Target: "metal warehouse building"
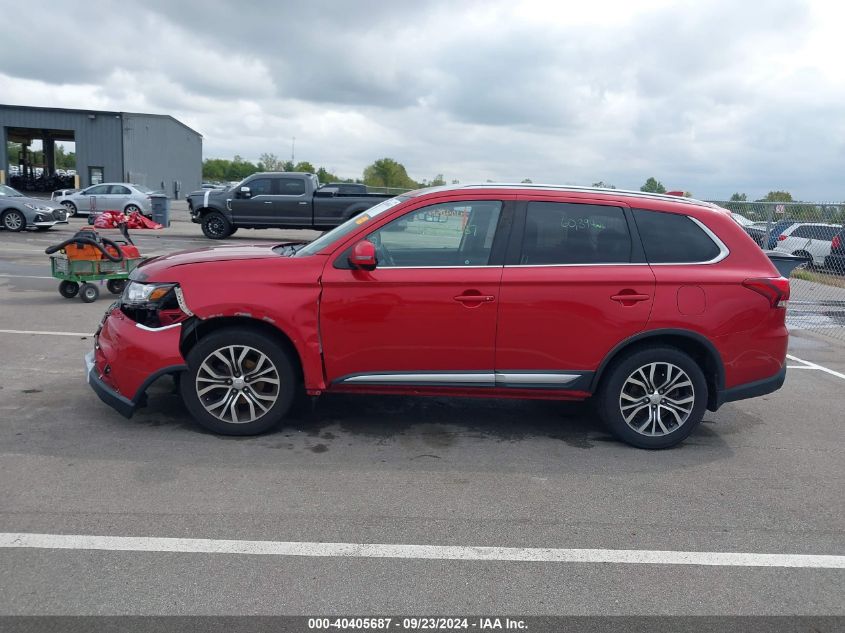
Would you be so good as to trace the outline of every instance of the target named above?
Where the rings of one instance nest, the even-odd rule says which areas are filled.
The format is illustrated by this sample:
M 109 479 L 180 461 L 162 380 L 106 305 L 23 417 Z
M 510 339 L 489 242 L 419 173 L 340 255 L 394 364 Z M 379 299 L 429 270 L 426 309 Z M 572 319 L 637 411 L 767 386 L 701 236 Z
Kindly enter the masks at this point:
M 44 153 L 44 169 L 49 173 L 55 173 L 55 142 L 60 141 L 75 141 L 76 169 L 82 188 L 100 182 L 130 182 L 164 190 L 170 197 L 180 197 L 186 193 L 200 188 L 202 168 L 202 135 L 169 115 L 35 107 L 0 104 L 0 170 L 9 175 L 9 159 L 6 142 L 22 143 L 28 146 L 36 139 L 42 140 Z

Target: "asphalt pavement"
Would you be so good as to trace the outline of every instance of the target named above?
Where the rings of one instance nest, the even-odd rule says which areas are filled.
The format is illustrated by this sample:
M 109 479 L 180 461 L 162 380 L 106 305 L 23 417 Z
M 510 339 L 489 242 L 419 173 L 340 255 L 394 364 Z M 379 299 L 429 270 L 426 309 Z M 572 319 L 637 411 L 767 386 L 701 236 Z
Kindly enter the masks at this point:
M 206 433 L 192 423 L 167 379 L 156 384 L 149 406 L 128 421 L 100 402 L 86 384 L 82 358 L 108 299 L 91 304 L 60 298 L 43 250 L 84 223 L 72 218 L 71 225 L 45 233 L 0 234 L 0 614 L 508 614 L 845 615 L 845 569 L 836 566 L 845 554 L 845 418 L 845 347 L 834 340 L 794 331 L 785 388 L 764 398 L 728 404 L 706 420 L 680 448 L 659 452 L 641 451 L 616 442 L 596 423 L 588 405 L 549 402 L 389 397 L 323 397 L 274 433 L 252 438 L 223 438 Z M 146 256 L 210 244 L 177 207 L 175 225 L 163 231 L 132 234 Z M 3 546 L 3 534 L 86 535 L 90 539 L 69 549 Z M 663 553 L 742 553 L 746 564 L 679 564 Z M 830 556 L 832 565 L 762 566 L 760 554 Z M 232 240 L 312 239 L 314 232 L 240 231 Z M 222 544 L 268 541 L 288 553 L 233 553 Z M 509 560 L 505 550 L 484 561 L 480 547 L 517 548 L 531 560 Z M 167 552 L 149 540 L 158 538 L 202 540 L 200 552 L 180 540 Z M 103 536 L 135 537 L 126 551 L 96 542 Z M 586 562 L 552 560 L 558 551 L 589 552 Z M 453 546 L 455 557 L 429 553 L 415 546 Z M 397 546 L 395 556 L 373 555 L 372 544 Z M 347 544 L 340 555 L 313 548 L 325 543 Z M 604 562 L 633 549 L 634 562 Z M 642 552 L 655 552 L 652 562 L 641 562 Z

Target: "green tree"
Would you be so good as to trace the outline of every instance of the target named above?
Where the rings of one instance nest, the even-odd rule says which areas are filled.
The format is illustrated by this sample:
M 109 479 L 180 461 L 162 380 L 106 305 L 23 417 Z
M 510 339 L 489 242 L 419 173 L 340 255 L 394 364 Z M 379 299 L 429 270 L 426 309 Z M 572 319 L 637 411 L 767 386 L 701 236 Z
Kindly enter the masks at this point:
M 523 183 L 532 183 L 533 181 L 529 178 L 525 178 L 520 182 Z
M 373 164 L 366 167 L 363 173 L 363 179 L 365 184 L 369 186 L 382 187 L 411 188 L 417 188 L 418 184 L 409 177 L 404 166 L 391 158 L 384 158 L 376 160 Z
M 75 169 L 76 165 L 76 157 L 75 152 L 66 152 L 64 148 L 60 145 L 57 145 L 55 149 L 55 160 L 56 168 L 66 169 Z
M 316 174 L 320 183 L 324 184 L 334 182 L 345 182 L 349 179 L 342 179 L 336 175 L 330 172 L 321 166 L 317 171 Z
M 614 185 L 607 183 L 603 181 L 597 181 L 599 182 L 594 182 L 591 186 L 595 188 L 616 189 Z
M 280 160 L 274 153 L 262 153 L 259 158 L 259 162 L 258 166 L 260 171 L 269 171 L 274 172 L 283 170 L 284 161 Z
M 794 201 L 792 196 L 790 192 L 784 191 L 770 191 L 766 196 L 758 201 L 767 202 L 792 202 Z
M 442 186 L 447 184 L 444 178 L 443 174 L 437 174 L 436 177 L 431 180 L 428 184 L 430 186 Z
M 747 195 L 744 193 L 735 193 L 730 196 L 730 201 L 735 202 L 743 202 L 747 201 Z
M 646 181 L 643 186 L 640 187 L 640 191 L 644 192 L 657 193 L 666 193 L 666 189 L 664 185 L 653 177 L 649 177 Z
M 295 165 L 292 171 L 306 173 L 316 173 L 317 169 L 309 162 L 305 161 L 301 161 Z

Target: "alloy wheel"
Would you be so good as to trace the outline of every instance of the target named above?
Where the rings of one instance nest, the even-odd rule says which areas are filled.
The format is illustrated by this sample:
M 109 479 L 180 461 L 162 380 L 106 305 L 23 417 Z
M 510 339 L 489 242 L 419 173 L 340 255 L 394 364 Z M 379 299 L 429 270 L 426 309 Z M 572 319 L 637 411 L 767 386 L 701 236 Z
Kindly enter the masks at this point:
M 676 365 L 666 362 L 654 362 L 642 366 L 631 373 L 623 384 L 619 399 L 619 408 L 625 423 L 637 433 L 651 437 L 665 436 L 677 430 L 688 420 L 695 404 L 695 391 L 692 381 L 685 371 Z
M 3 218 L 3 223 L 5 228 L 11 231 L 16 231 L 20 230 L 23 225 L 23 216 L 19 212 L 15 211 L 9 211 Z
M 201 404 L 209 414 L 227 423 L 238 424 L 250 423 L 260 418 L 270 410 L 279 398 L 280 390 L 280 376 L 276 367 L 267 355 L 252 347 L 243 345 L 233 345 L 220 348 L 209 354 L 201 364 L 195 380 L 196 394 Z

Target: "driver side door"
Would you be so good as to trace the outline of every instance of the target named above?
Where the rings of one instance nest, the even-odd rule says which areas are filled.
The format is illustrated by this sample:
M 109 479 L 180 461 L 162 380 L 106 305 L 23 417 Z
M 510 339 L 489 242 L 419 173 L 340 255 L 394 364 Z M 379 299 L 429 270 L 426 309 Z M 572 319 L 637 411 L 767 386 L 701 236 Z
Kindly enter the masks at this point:
M 353 269 L 348 263 L 350 244 L 333 255 L 323 272 L 320 323 L 327 382 L 338 388 L 387 387 L 403 389 L 474 388 L 494 386 L 494 354 L 499 290 L 506 243 L 512 215 L 512 203 L 501 196 L 485 199 L 481 195 L 469 200 L 450 201 L 412 210 L 363 236 L 377 246 L 378 267 L 371 271 Z

